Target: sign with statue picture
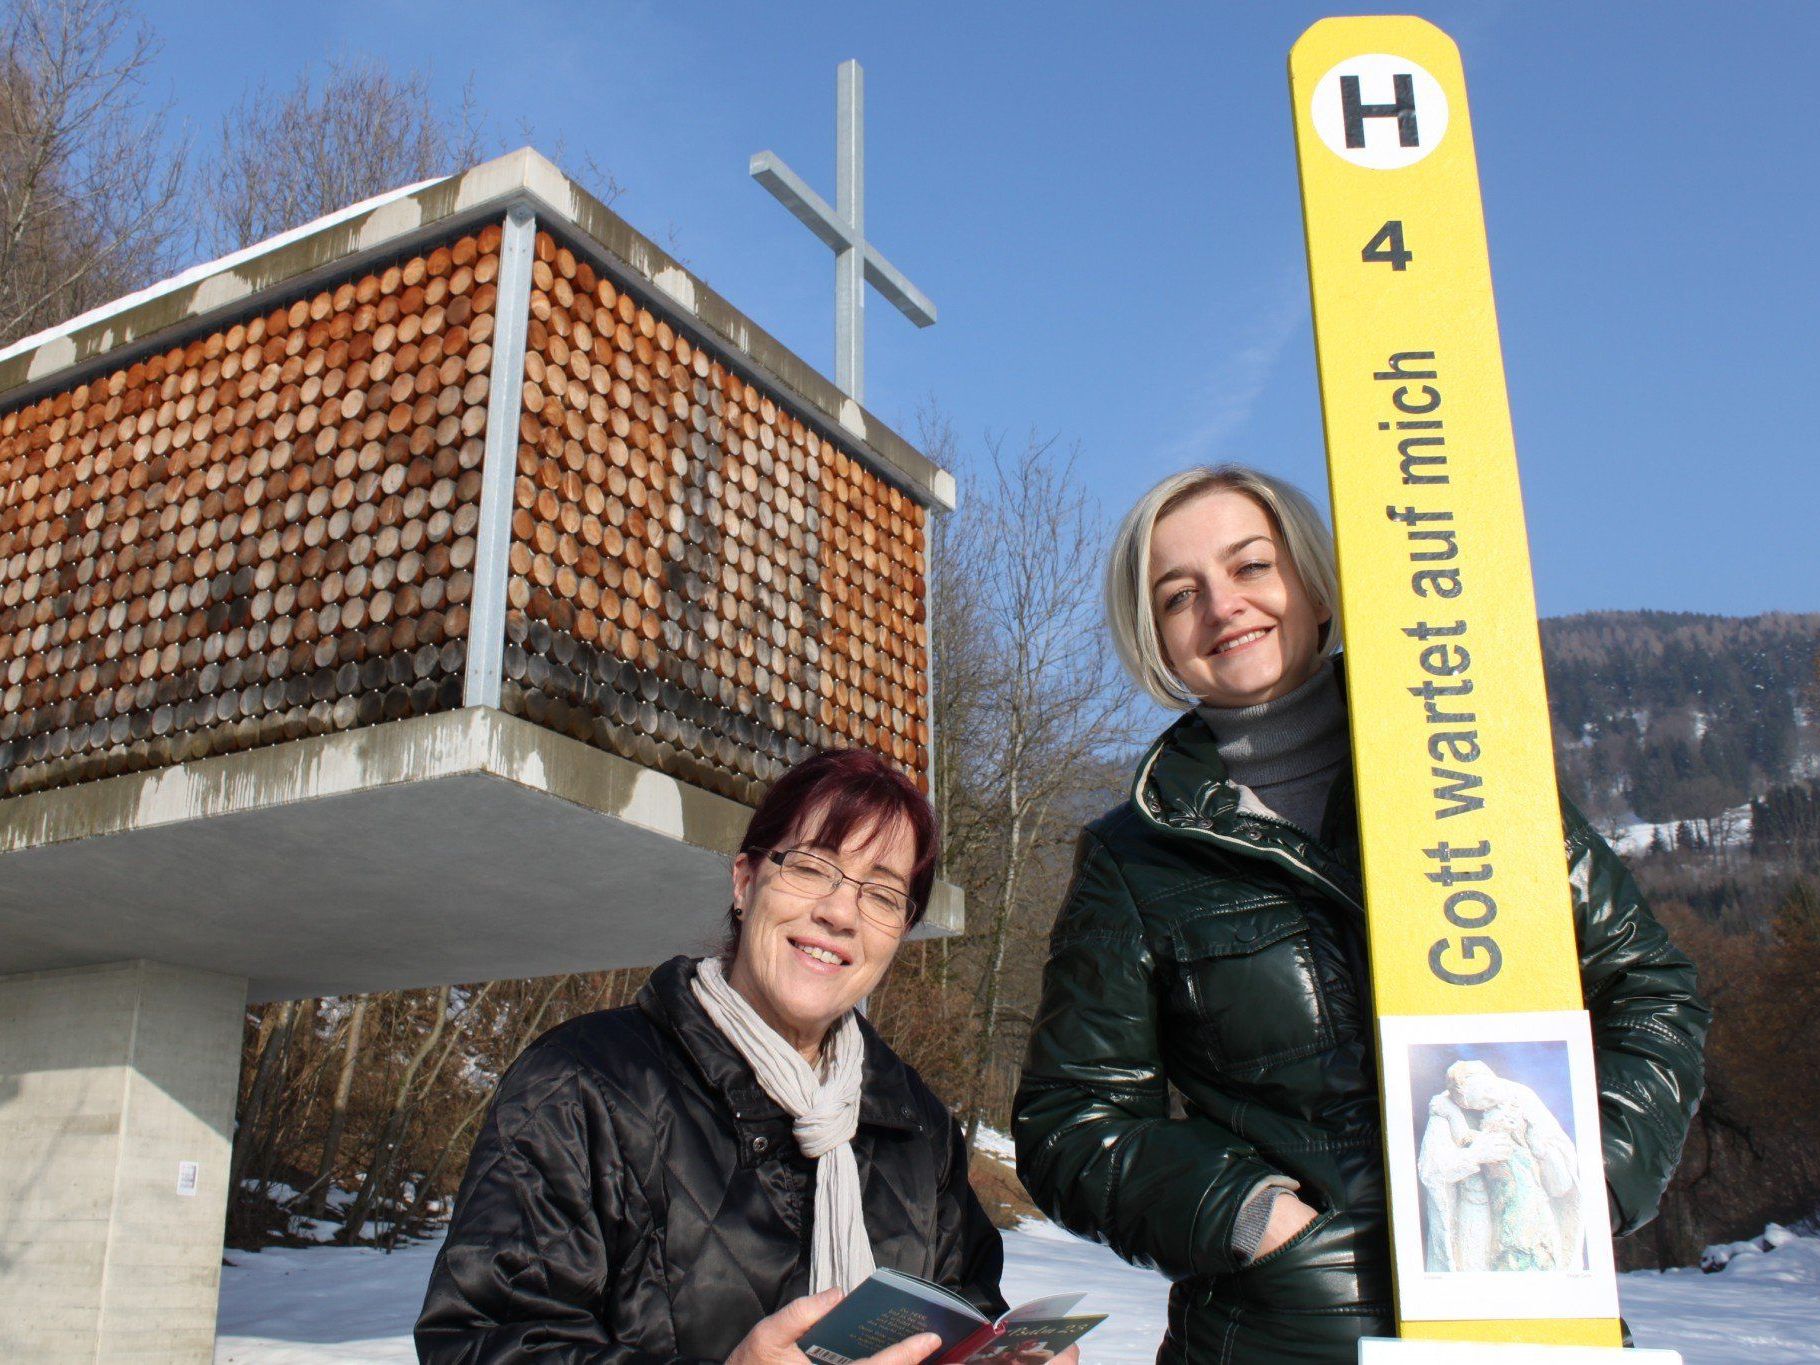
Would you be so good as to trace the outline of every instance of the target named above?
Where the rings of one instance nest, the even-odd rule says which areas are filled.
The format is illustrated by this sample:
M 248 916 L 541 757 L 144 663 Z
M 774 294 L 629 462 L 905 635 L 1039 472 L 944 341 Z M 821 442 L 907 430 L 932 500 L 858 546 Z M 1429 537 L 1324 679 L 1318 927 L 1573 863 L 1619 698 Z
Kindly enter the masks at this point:
M 1567 1358 L 1600 1358 L 1621 1340 L 1588 1017 L 1583 1005 L 1527 542 L 1463 74 L 1457 47 L 1442 31 L 1415 17 L 1330 18 L 1309 29 L 1292 49 L 1290 71 L 1337 548 L 1381 1072 L 1400 1341 L 1367 1343 L 1360 1359 L 1420 1359 L 1425 1342 L 1446 1342 L 1446 1359 L 1511 1360 L 1511 1346 L 1462 1347 L 1463 1342 L 1557 1345 Z

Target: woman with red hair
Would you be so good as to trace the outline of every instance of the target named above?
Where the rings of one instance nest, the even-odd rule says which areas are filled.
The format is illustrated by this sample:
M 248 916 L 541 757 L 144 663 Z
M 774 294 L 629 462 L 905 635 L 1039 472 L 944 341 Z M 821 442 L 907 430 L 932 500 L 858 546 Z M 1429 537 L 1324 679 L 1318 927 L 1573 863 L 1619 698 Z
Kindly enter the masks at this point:
M 820 753 L 784 774 L 754 813 L 732 868 L 728 939 L 719 955 L 662 965 L 631 1007 L 576 1018 L 538 1039 L 506 1074 L 474 1150 L 415 1335 L 421 1360 L 475 1362 L 535 1359 L 616 1362 L 711 1360 L 740 1365 L 808 1365 L 795 1340 L 876 1267 L 891 1267 L 949 1287 L 990 1317 L 1000 1313 L 1001 1240 L 970 1189 L 964 1144 L 949 1111 L 857 1012 L 928 905 L 938 848 L 935 816 L 912 782 L 873 753 Z M 879 1365 L 914 1365 L 939 1343 L 919 1335 L 873 1357 Z

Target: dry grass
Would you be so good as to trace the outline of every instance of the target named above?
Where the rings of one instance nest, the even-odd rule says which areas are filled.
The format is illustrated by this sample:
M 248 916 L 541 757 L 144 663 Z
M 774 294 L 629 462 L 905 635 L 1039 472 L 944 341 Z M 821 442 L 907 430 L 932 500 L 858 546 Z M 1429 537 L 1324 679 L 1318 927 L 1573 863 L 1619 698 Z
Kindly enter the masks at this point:
M 1003 1230 L 1015 1229 L 1023 1218 L 1040 1216 L 1011 1166 L 982 1152 L 974 1151 L 970 1166 L 970 1183 L 996 1228 Z

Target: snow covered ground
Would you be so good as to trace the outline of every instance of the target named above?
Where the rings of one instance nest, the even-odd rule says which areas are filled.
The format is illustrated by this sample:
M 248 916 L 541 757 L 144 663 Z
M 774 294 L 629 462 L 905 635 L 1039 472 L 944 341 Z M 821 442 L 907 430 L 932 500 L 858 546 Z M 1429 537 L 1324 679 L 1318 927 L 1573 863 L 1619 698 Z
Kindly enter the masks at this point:
M 1748 803 L 1729 809 L 1712 820 L 1672 820 L 1660 822 L 1634 822 L 1612 829 L 1602 829 L 1615 852 L 1625 857 L 1638 856 L 1648 852 L 1659 834 L 1662 845 L 1673 849 L 1678 827 L 1685 823 L 1702 838 L 1710 838 L 1720 846 L 1738 848 L 1749 846 L 1752 835 L 1752 809 Z
M 233 1252 L 223 1269 L 217 1361 L 245 1365 L 326 1365 L 330 1362 L 413 1361 L 410 1331 L 437 1248 L 432 1242 L 386 1253 L 358 1248 L 273 1249 L 257 1254 Z M 1620 1279 L 1621 1302 L 1640 1345 L 1679 1349 L 1689 1365 L 1782 1365 L 1820 1361 L 1820 1238 L 1789 1238 L 1770 1250 L 1735 1253 L 1721 1274 L 1689 1269 L 1628 1274 Z M 1081 1310 L 1113 1314 L 1083 1345 L 1089 1365 L 1149 1365 L 1164 1329 L 1164 1281 L 1045 1224 L 1031 1224 L 1007 1235 L 1006 1296 L 1015 1304 L 1044 1294 L 1089 1290 Z
M 1695 1268 L 1633 1273 L 1619 1277 L 1621 1304 L 1640 1345 L 1678 1348 L 1689 1365 L 1757 1363 L 1763 1365 L 1820 1361 L 1820 1238 L 1791 1239 L 1767 1252 L 1734 1257 L 1719 1274 L 1707 1274 Z

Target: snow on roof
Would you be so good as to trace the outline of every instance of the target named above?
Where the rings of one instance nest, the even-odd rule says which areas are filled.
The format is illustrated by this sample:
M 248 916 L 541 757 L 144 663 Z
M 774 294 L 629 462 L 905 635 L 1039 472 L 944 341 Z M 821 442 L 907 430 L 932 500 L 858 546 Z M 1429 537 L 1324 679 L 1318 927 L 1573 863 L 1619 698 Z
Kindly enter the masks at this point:
M 880 473 L 925 504 L 953 507 L 956 491 L 953 476 L 931 461 L 532 148 L 525 147 L 452 175 L 403 186 L 184 272 L 0 349 L 0 404 L 13 405 L 178 336 L 296 291 L 306 279 L 327 279 L 351 259 L 370 259 L 444 226 L 473 222 L 496 209 L 523 207 L 538 224 L 575 239 L 600 264 L 765 383 L 801 401 L 803 415 L 835 440 L 855 442 Z
M 224 256 L 193 266 L 178 274 L 121 297 L 0 348 L 0 362 L 155 299 L 270 252 L 302 238 L 439 182 L 446 177 L 434 177 L 373 196 Z

